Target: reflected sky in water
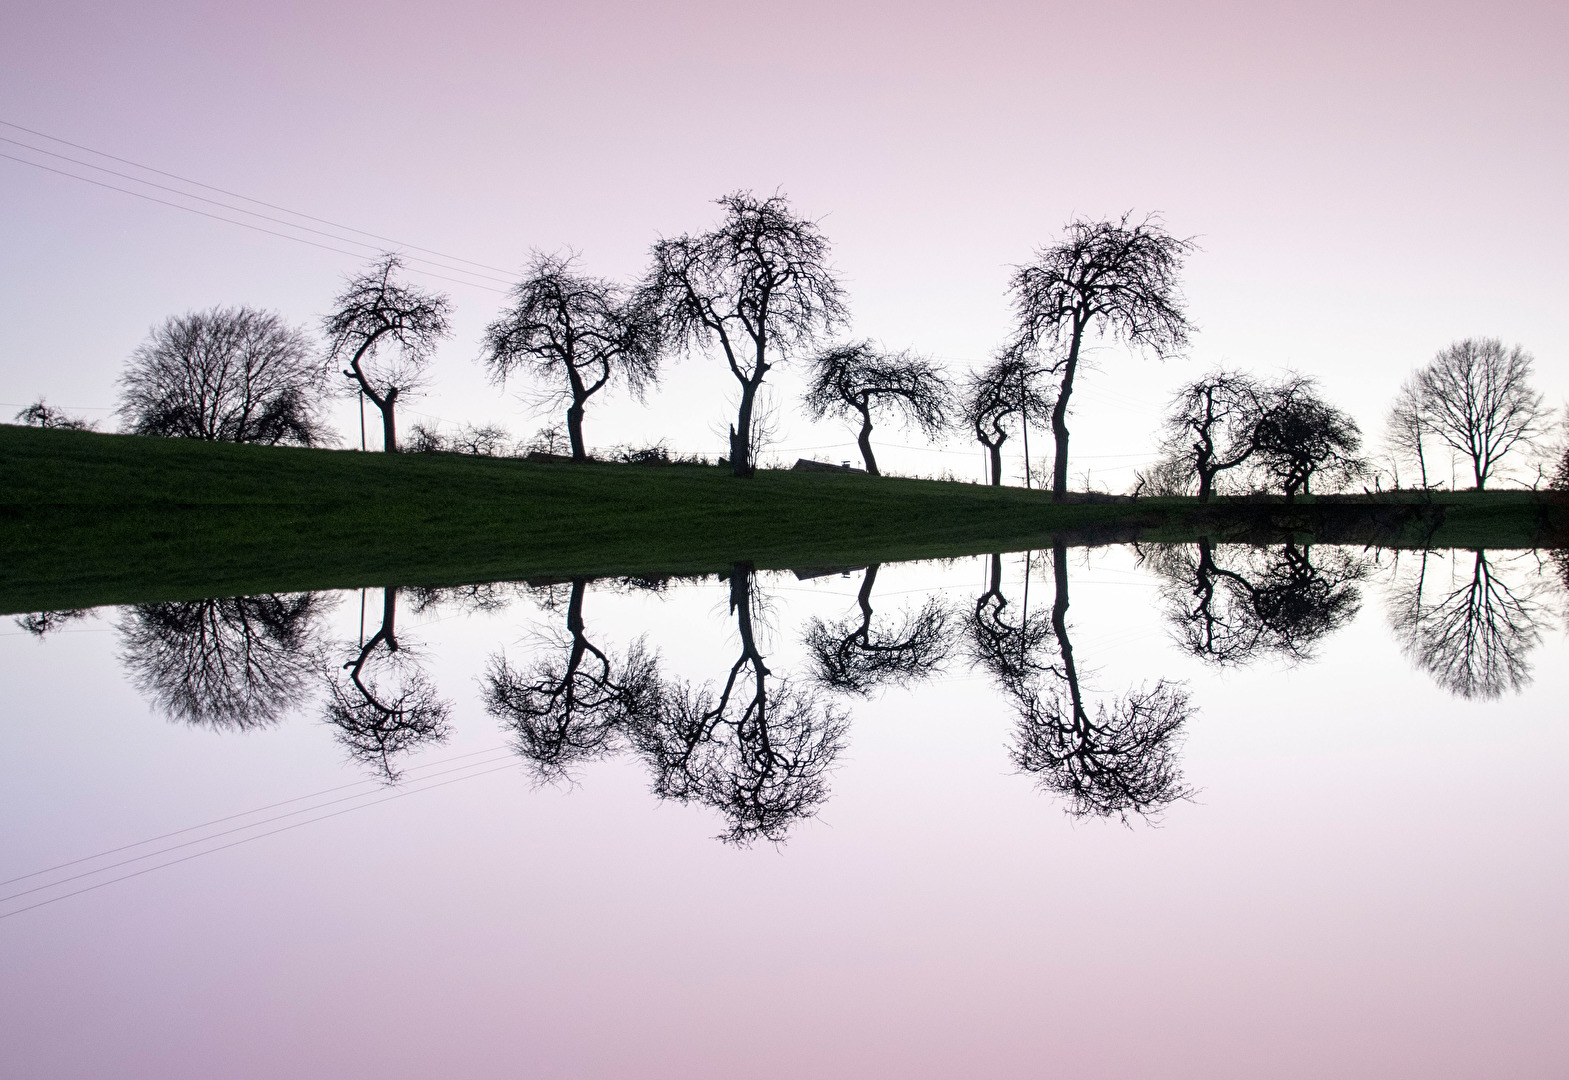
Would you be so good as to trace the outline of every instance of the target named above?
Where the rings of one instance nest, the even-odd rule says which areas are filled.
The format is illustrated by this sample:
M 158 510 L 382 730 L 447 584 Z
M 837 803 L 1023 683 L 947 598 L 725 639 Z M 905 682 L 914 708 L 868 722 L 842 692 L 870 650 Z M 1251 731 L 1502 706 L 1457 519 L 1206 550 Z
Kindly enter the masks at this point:
M 1569 936 L 1562 924 L 1569 729 L 1565 698 L 1563 561 L 1544 553 L 1186 546 L 1049 550 L 928 564 L 732 574 L 698 581 L 580 581 L 227 599 L 8 619 L 0 650 L 8 700 L 1 746 L 0 1003 L 17 1076 L 1041 1076 L 1551 1075 L 1568 988 Z

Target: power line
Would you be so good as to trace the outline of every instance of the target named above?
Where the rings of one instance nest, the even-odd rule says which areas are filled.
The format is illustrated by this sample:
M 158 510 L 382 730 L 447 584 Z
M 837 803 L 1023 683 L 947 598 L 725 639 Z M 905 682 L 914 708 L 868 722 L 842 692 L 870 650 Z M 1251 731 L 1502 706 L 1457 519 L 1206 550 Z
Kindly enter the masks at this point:
M 212 191 L 323 224 L 403 247 L 504 274 L 510 274 L 508 270 L 451 255 L 345 225 L 231 191 L 146 165 L 8 121 L 0 119 L 1 125 L 140 169 Z

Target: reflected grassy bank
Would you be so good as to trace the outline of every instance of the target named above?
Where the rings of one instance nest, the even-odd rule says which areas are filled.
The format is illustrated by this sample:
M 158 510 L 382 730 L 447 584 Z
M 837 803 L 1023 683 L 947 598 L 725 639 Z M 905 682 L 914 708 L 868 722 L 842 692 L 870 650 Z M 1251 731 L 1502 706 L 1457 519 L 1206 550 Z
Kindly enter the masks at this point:
M 1211 539 L 1264 543 L 1289 537 L 1384 546 L 1485 547 L 1564 546 L 1569 519 L 1563 497 L 1522 491 L 1323 497 L 1288 506 L 1279 500 L 1134 499 L 1103 496 L 1054 505 L 1043 492 L 959 483 L 835 474 L 762 471 L 752 480 L 737 480 L 721 469 L 686 466 L 556 465 L 450 455 L 387 455 L 219 444 L 0 426 L 0 611 L 8 613 L 202 597 L 386 585 L 441 585 L 548 577 L 714 573 L 742 562 L 761 568 L 847 566 L 1049 547 L 1056 538 L 1070 544 Z

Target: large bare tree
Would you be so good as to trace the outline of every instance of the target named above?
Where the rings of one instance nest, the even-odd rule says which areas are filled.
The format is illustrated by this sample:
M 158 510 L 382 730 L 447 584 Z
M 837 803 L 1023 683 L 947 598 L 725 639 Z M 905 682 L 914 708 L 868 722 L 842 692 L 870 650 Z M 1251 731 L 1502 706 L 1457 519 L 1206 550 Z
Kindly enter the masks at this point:
M 1552 411 L 1544 407 L 1542 395 L 1531 387 L 1533 357 L 1518 346 L 1506 347 L 1498 338 L 1464 339 L 1443 350 L 1415 376 L 1420 412 L 1432 434 L 1472 462 L 1476 490 L 1483 490 L 1487 480 L 1511 451 L 1529 445 L 1546 430 Z
M 1358 454 L 1362 442 L 1359 427 L 1349 415 L 1322 400 L 1315 379 L 1291 373 L 1267 388 L 1262 408 L 1253 427 L 1256 470 L 1266 481 L 1278 485 L 1290 503 L 1298 493 L 1310 495 L 1313 479 L 1317 477 L 1338 488 L 1367 472 L 1367 464 Z
M 572 458 L 578 462 L 587 461 L 582 425 L 586 405 L 591 397 L 619 378 L 638 399 L 658 377 L 660 328 L 650 307 L 634 303 L 626 290 L 606 280 L 576 272 L 576 256 L 535 253 L 522 280 L 512 289 L 513 304 L 486 328 L 482 359 L 493 381 L 501 386 L 514 371 L 521 370 L 550 385 L 549 398 L 564 400 Z
M 451 333 L 449 299 L 444 295 L 425 291 L 397 280 L 403 264 L 398 255 L 386 254 L 365 271 L 349 279 L 322 324 L 329 343 L 328 366 L 346 365 L 341 373 L 377 407 L 382 417 L 384 452 L 397 453 L 396 403 L 423 385 L 425 372 L 437 344 Z
M 932 439 L 942 433 L 952 406 L 953 391 L 941 367 L 909 350 L 888 353 L 867 340 L 835 347 L 811 359 L 805 402 L 807 413 L 816 421 L 829 415 L 860 420 L 858 443 L 868 474 L 880 475 L 870 441 L 874 414 L 890 415 Z
M 659 240 L 652 250 L 652 264 L 640 291 L 640 300 L 654 307 L 672 340 L 701 347 L 717 341 L 742 391 L 737 419 L 729 434 L 731 466 L 736 476 L 750 476 L 754 469 L 753 414 L 756 397 L 768 371 L 794 351 L 808 347 L 844 323 L 847 314 L 842 289 L 828 262 L 830 246 L 816 223 L 796 215 L 782 193 L 761 199 L 748 192 L 736 192 L 716 200 L 725 212 L 721 223 L 706 233 Z
M 1016 342 L 1032 355 L 1043 357 L 1049 369 L 1061 377 L 1051 417 L 1054 440 L 1053 499 L 1059 502 L 1066 498 L 1069 454 L 1068 407 L 1087 332 L 1093 328 L 1104 336 L 1165 359 L 1186 347 L 1191 329 L 1177 279 L 1185 258 L 1193 249 L 1193 241 L 1170 236 L 1156 216 L 1131 225 L 1129 213 L 1114 221 L 1073 221 L 1060 242 L 1038 250 L 1033 263 L 1017 268 L 1009 285 L 1017 321 Z
M 138 434 L 250 443 L 314 445 L 331 440 L 318 415 L 325 384 L 313 343 L 304 331 L 288 325 L 280 315 L 247 307 L 217 308 L 170 317 L 135 350 L 121 379 L 121 413 L 131 431 Z

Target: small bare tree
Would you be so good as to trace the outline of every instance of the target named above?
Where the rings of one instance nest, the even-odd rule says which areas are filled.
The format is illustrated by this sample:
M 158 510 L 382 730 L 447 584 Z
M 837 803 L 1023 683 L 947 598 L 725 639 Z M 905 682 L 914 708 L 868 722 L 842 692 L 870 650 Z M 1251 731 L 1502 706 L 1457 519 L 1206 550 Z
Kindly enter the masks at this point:
M 548 396 L 567 403 L 566 419 L 573 461 L 588 460 L 581 425 L 588 400 L 618 377 L 638 400 L 657 379 L 660 340 L 658 322 L 649 306 L 632 302 L 627 291 L 604 279 L 586 276 L 575 271 L 576 257 L 535 253 L 522 280 L 512 289 L 513 304 L 486 329 L 482 360 L 495 384 L 504 385 L 508 376 L 520 369 L 553 387 Z
M 1429 486 L 1424 438 L 1432 434 L 1428 426 L 1418 380 L 1414 376 L 1403 383 L 1386 418 L 1385 443 L 1397 467 L 1402 462 L 1416 464 L 1423 490 Z M 1398 470 L 1395 480 L 1398 487 Z
M 312 342 L 302 330 L 291 327 L 277 314 L 245 307 L 212 309 L 169 318 L 134 352 L 121 379 L 121 413 L 131 433 L 229 442 L 316 445 L 331 439 L 317 416 L 325 382 Z
M 396 403 L 422 386 L 424 373 L 438 343 L 450 334 L 450 299 L 396 281 L 403 262 L 396 254 L 387 254 L 365 271 L 349 279 L 323 324 L 329 343 L 328 366 L 346 364 L 341 373 L 378 408 L 382 418 L 385 453 L 397 453 Z
M 1164 423 L 1162 446 L 1169 460 L 1184 464 L 1184 472 L 1197 475 L 1199 501 L 1208 501 L 1214 493 L 1216 479 L 1222 472 L 1244 466 L 1258 450 L 1255 435 L 1265 396 L 1264 389 L 1248 374 L 1218 369 L 1183 387 L 1173 400 Z
M 858 443 L 868 474 L 880 475 L 870 442 L 874 414 L 892 414 L 905 425 L 915 427 L 930 439 L 942 433 L 952 407 L 953 391 L 942 369 L 929 360 L 908 350 L 886 353 L 868 340 L 835 347 L 810 361 L 810 378 L 805 398 L 806 413 L 816 421 L 831 414 L 845 419 L 860 418 Z
M 1050 408 L 1050 399 L 1041 391 L 1040 383 L 1045 370 L 1018 349 L 1006 349 L 984 368 L 970 374 L 965 380 L 958 405 L 959 415 L 988 453 L 990 465 L 990 484 L 998 487 L 1002 481 L 1002 445 L 1008 439 L 1015 416 L 1022 430 L 1030 413 L 1038 415 Z
M 14 414 L 14 419 L 26 426 L 48 429 L 83 431 L 94 430 L 95 424 L 80 418 L 70 416 L 62 410 L 47 405 L 45 398 L 41 396 L 33 403 Z
M 706 233 L 661 240 L 654 246 L 651 265 L 638 297 L 656 311 L 671 340 L 701 347 L 716 339 L 741 390 L 738 417 L 729 434 L 731 466 L 736 476 L 750 476 L 754 469 L 754 442 L 751 430 L 755 398 L 768 371 L 792 351 L 807 347 L 845 322 L 846 312 L 842 288 L 828 264 L 829 244 L 815 222 L 796 216 L 782 193 L 761 199 L 748 192 L 736 192 L 716 200 L 726 213 L 720 225 Z
M 1414 376 L 1421 414 L 1426 420 L 1429 431 L 1472 463 L 1476 490 L 1484 490 L 1486 482 L 1510 451 L 1528 446 L 1545 431 L 1551 415 L 1540 394 L 1530 386 L 1533 358 L 1518 346 L 1507 347 L 1496 338 L 1460 340 L 1443 350 Z
M 1060 387 L 1051 414 L 1054 441 L 1053 500 L 1062 501 L 1067 493 L 1069 437 L 1066 416 L 1086 333 L 1093 325 L 1101 334 L 1165 359 L 1186 347 L 1191 326 L 1185 314 L 1177 278 L 1185 258 L 1194 249 L 1193 241 L 1171 237 L 1154 215 L 1130 226 L 1128 213 L 1116 221 L 1070 222 L 1060 243 L 1037 250 L 1035 262 L 1017 268 L 1009 284 L 1017 321 L 1017 344 L 1031 355 L 1046 354 L 1049 369 L 1060 376 Z

